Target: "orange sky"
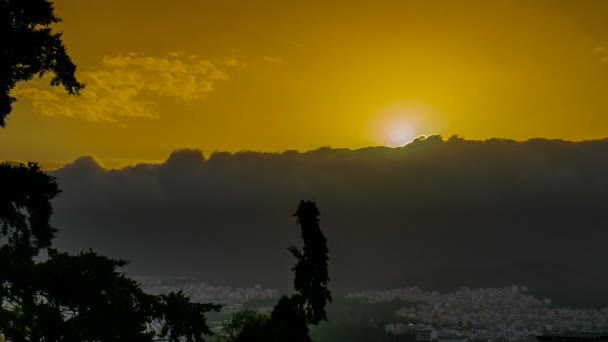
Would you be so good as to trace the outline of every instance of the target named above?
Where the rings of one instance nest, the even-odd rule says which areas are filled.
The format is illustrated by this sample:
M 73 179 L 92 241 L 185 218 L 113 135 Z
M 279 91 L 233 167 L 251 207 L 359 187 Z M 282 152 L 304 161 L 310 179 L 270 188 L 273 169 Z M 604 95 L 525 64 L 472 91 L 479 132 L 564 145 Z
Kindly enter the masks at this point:
M 208 154 L 215 150 L 306 150 L 324 146 L 356 148 L 371 145 L 399 145 L 422 133 L 458 134 L 470 139 L 501 137 L 519 139 L 542 137 L 578 140 L 608 137 L 608 0 L 437 1 L 362 1 L 98 0 L 56 0 L 57 14 L 64 19 L 59 29 L 87 87 L 82 96 L 70 98 L 38 81 L 23 83 L 14 92 L 19 99 L 5 129 L 0 130 L 0 159 L 36 160 L 48 163 L 69 161 L 81 155 L 93 155 L 110 163 L 130 163 L 141 160 L 163 160 L 174 148 L 200 148 Z

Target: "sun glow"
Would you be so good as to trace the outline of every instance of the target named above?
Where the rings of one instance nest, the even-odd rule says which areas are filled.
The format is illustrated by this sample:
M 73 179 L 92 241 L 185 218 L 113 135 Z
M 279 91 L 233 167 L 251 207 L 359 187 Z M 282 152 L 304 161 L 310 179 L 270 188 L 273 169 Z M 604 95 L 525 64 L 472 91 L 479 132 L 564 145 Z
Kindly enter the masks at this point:
M 421 114 L 420 111 L 407 106 L 400 106 L 392 106 L 380 112 L 378 116 L 379 120 L 376 129 L 376 135 L 382 144 L 392 147 L 402 146 L 414 140 L 419 134 L 419 118 Z
M 385 138 L 387 145 L 391 147 L 395 147 L 402 146 L 410 142 L 418 135 L 415 128 L 412 124 L 407 123 L 403 123 L 396 122 L 392 126 L 388 127 L 385 134 Z

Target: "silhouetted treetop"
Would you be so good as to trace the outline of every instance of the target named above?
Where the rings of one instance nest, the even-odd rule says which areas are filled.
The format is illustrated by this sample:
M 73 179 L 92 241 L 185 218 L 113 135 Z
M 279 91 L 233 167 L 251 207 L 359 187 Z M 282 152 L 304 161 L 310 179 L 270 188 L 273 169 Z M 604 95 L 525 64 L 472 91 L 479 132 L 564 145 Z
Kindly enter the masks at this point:
M 294 246 L 288 248 L 295 257 L 297 262 L 293 269 L 295 274 L 294 283 L 294 289 L 302 296 L 304 303 L 304 308 L 307 322 L 311 324 L 317 324 L 321 321 L 327 319 L 325 309 L 326 304 L 331 301 L 331 295 L 327 286 L 329 282 L 328 267 L 328 254 L 327 241 L 320 228 L 318 216 L 321 214 L 313 201 L 301 201 L 296 213 L 294 214 L 298 219 L 299 225 L 300 223 L 303 242 L 303 249 L 301 250 Z
M 4 127 L 6 118 L 12 110 L 12 104 L 16 99 L 10 95 L 11 90 L 16 86 L 18 82 L 30 80 L 37 75 L 41 77 L 48 73 L 54 74 L 50 85 L 57 86 L 62 85 L 69 94 L 76 94 L 85 86 L 75 78 L 76 67 L 67 53 L 63 43 L 61 33 L 54 33 L 50 26 L 61 20 L 55 16 L 53 3 L 48 0 L 0 0 L 0 126 Z
M 38 250 L 49 247 L 57 231 L 49 224 L 52 213 L 51 200 L 57 196 L 60 192 L 54 178 L 49 176 L 42 172 L 37 164 L 31 162 L 26 165 L 18 164 L 0 163 L 0 237 L 6 237 L 9 247 L 17 249 L 28 258 L 37 254 Z

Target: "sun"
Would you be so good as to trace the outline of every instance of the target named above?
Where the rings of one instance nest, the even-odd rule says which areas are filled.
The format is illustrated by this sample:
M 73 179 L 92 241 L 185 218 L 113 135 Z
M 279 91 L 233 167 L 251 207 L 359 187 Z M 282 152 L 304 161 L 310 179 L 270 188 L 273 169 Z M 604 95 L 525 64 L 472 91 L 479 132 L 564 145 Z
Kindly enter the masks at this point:
M 376 126 L 376 135 L 382 144 L 391 147 L 397 147 L 405 145 L 414 140 L 419 134 L 419 120 L 420 114 L 418 110 L 407 106 L 391 106 L 378 113 L 378 120 Z
M 386 128 L 385 137 L 386 142 L 387 146 L 393 147 L 397 147 L 402 146 L 414 140 L 418 134 L 414 126 L 407 123 L 396 123 Z

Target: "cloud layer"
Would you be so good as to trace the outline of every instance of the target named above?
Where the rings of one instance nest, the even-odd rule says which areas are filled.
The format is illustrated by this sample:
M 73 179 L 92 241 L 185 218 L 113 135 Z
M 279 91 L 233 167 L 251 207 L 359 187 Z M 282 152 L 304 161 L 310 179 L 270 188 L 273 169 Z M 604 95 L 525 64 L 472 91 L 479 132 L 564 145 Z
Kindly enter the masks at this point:
M 155 57 L 132 53 L 127 55 L 107 56 L 102 59 L 100 67 L 79 73 L 80 80 L 87 84 L 80 97 L 68 96 L 64 94 L 63 90 L 42 85 L 33 87 L 30 83 L 18 87 L 15 91 L 15 95 L 29 101 L 36 112 L 51 117 L 68 117 L 94 121 L 117 122 L 124 118 L 131 117 L 154 119 L 158 118 L 155 97 L 162 96 L 181 101 L 188 101 L 200 99 L 213 90 L 216 82 L 228 80 L 229 76 L 224 69 L 238 65 L 234 59 L 224 62 L 215 63 L 197 56 L 174 53 L 161 57 Z
M 64 192 L 57 200 L 55 222 L 60 231 L 59 245 L 74 250 L 91 247 L 132 261 L 131 271 L 141 274 L 186 275 L 221 284 L 242 285 L 289 286 L 291 259 L 284 247 L 299 240 L 292 214 L 301 198 L 316 200 L 321 211 L 321 222 L 328 237 L 331 261 L 332 286 L 337 290 L 418 285 L 437 289 L 462 286 L 504 286 L 514 283 L 529 285 L 532 291 L 571 304 L 608 304 L 608 278 L 604 276 L 608 258 L 605 243 L 608 239 L 608 139 L 578 143 L 537 139 L 521 143 L 505 140 L 472 141 L 431 137 L 400 148 L 381 147 L 352 150 L 325 148 L 305 153 L 215 153 L 206 158 L 199 150 L 176 151 L 164 164 L 146 164 L 119 170 L 105 170 L 91 158 L 83 158 L 54 172 Z

